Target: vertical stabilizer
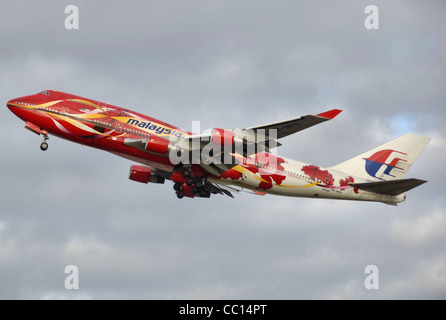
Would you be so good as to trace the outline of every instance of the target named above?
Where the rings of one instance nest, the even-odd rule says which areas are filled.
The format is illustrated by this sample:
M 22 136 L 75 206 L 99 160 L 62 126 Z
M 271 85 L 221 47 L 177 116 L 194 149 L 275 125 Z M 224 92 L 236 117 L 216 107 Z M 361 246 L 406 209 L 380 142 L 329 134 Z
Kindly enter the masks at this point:
M 416 159 L 421 153 L 431 139 L 417 134 L 409 133 L 402 136 L 364 153 L 351 159 L 334 166 L 330 168 L 340 171 L 362 178 L 372 180 L 389 180 L 402 179 Z

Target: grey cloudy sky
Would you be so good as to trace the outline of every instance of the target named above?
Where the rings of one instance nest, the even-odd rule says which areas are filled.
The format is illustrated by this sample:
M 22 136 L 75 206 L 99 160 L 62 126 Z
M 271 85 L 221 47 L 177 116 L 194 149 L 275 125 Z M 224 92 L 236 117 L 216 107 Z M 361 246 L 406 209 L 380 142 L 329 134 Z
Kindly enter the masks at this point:
M 446 218 L 444 188 L 446 147 L 445 110 L 446 93 L 444 1 L 147 1 L 0 1 L 0 94 L 2 102 L 46 89 L 60 90 L 126 107 L 191 130 L 191 120 L 200 120 L 202 128 L 223 127 L 245 127 L 336 108 L 345 110 L 334 120 L 283 139 L 279 155 L 323 166 L 333 165 L 410 131 L 433 139 L 407 175 L 430 181 L 409 193 L 407 201 L 395 207 L 378 204 L 240 194 L 234 199 L 214 195 L 209 199 L 176 199 L 171 185 L 142 185 L 126 179 L 131 161 L 52 137 L 48 152 L 39 151 L 40 138 L 23 129 L 24 124 L 4 106 L 0 109 L 1 128 L 0 241 L 0 299 L 146 298 L 151 299 L 397 299 L 446 298 Z M 80 30 L 66 30 L 64 7 L 70 3 L 79 6 Z M 80 289 L 73 292 L 64 288 L 66 265 L 77 265 L 80 273 Z M 379 30 L 366 30 L 364 8 L 371 3 L 379 7 Z M 380 290 L 366 290 L 364 269 L 368 265 L 378 266 Z

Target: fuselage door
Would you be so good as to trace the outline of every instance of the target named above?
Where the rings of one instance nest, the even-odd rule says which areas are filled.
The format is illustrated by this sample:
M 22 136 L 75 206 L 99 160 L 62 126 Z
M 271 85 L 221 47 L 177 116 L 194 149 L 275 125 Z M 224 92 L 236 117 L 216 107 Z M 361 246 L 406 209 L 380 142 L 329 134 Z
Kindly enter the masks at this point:
M 62 112 L 61 116 L 62 114 L 62 119 L 66 120 L 65 119 L 68 115 L 68 111 L 70 111 L 70 108 L 66 107 L 62 107 Z
M 123 123 L 120 121 L 115 121 L 115 128 L 117 133 L 122 133 L 123 129 Z
M 65 106 L 63 106 L 62 109 L 62 115 L 63 117 L 67 117 L 69 110 L 69 108 Z

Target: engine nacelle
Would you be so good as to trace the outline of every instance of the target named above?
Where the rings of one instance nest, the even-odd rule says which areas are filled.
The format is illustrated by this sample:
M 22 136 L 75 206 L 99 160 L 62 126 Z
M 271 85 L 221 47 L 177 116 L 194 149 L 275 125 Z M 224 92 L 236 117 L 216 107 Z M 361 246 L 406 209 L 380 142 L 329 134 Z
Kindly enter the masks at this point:
M 225 146 L 230 147 L 228 146 L 233 146 L 235 137 L 235 133 L 231 131 L 223 129 L 214 128 L 212 132 L 212 140 L 211 140 L 214 145 L 218 145 L 223 147 Z
M 161 154 L 165 154 L 169 151 L 170 143 L 169 139 L 162 138 L 155 135 L 150 135 L 147 140 L 145 147 L 145 150 L 151 152 Z
M 130 180 L 135 181 L 142 183 L 158 183 L 162 184 L 165 182 L 165 178 L 162 177 L 152 172 L 152 170 L 143 166 L 133 165 L 130 167 L 129 178 Z

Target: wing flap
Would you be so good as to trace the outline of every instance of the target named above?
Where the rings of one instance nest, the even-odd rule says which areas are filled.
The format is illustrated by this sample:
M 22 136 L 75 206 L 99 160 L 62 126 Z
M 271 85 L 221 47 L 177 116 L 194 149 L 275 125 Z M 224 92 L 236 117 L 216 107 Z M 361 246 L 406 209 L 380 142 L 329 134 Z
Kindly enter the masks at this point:
M 384 181 L 373 182 L 361 183 L 354 183 L 348 184 L 351 186 L 358 189 L 379 194 L 391 195 L 395 196 L 410 190 L 423 184 L 428 181 L 418 179 L 411 178 L 413 179 L 404 179 Z

